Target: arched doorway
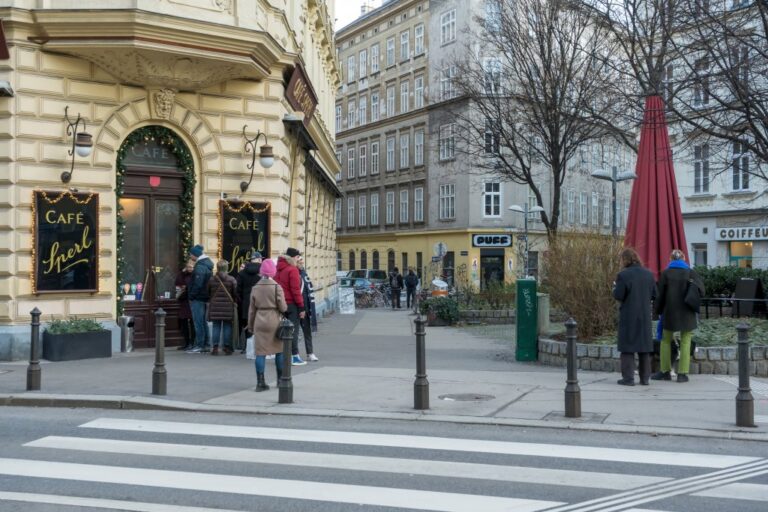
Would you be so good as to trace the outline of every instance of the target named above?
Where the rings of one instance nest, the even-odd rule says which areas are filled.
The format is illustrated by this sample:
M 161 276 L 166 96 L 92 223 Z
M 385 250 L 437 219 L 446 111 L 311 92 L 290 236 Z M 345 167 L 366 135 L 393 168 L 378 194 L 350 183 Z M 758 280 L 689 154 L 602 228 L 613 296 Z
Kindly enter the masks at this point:
M 148 126 L 132 132 L 125 140 L 118 152 L 117 164 L 118 230 L 118 276 L 124 314 L 135 317 L 134 346 L 138 348 L 152 347 L 155 343 L 155 311 L 161 307 L 167 313 L 165 333 L 166 345 L 178 345 L 182 339 L 179 322 L 179 303 L 176 299 L 175 276 L 183 266 L 188 248 L 191 244 L 194 213 L 194 168 L 189 150 L 173 131 L 159 126 Z
M 368 267 L 367 253 L 365 249 L 361 251 L 360 260 L 360 268 L 363 269 L 367 269 Z
M 379 254 L 378 250 L 373 250 L 372 255 L 372 268 L 375 270 L 379 270 L 379 264 L 380 266 L 379 259 Z

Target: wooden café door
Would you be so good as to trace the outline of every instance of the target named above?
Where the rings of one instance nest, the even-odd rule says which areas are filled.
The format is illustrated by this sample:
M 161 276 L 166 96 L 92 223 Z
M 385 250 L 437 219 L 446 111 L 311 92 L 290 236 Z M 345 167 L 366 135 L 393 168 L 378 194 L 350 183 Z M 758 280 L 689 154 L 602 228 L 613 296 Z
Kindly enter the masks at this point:
M 155 311 L 161 307 L 166 313 L 165 342 L 167 346 L 180 344 L 182 339 L 178 318 L 179 305 L 175 297 L 175 278 L 180 269 L 182 251 L 180 229 L 181 204 L 184 182 L 181 172 L 162 161 L 127 161 L 123 195 L 119 201 L 122 207 L 121 215 L 125 225 L 122 253 L 124 260 L 122 283 L 124 290 L 130 285 L 129 299 L 124 302 L 124 314 L 135 317 L 134 348 L 155 347 Z M 147 154 L 146 148 L 139 148 L 138 153 Z

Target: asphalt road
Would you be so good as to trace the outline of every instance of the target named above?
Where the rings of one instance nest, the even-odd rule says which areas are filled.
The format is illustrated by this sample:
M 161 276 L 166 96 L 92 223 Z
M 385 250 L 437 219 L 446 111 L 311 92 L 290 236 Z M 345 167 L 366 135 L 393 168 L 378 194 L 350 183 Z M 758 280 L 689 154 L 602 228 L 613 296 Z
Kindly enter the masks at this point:
M 503 427 L 355 419 L 69 409 L 34 409 L 3 407 L 0 427 L 0 512 L 122 510 L 160 512 L 202 512 L 211 510 L 266 511 L 319 511 L 323 512 L 419 510 L 487 512 L 648 510 L 661 511 L 764 511 L 768 509 L 768 447 L 763 443 Z

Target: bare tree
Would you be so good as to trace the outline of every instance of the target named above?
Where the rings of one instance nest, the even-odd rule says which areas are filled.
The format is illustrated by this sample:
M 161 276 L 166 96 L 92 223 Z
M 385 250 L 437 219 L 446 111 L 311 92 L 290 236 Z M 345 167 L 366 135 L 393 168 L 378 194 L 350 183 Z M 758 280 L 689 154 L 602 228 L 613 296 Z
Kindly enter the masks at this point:
M 690 137 L 721 147 L 724 164 L 721 169 L 735 169 L 739 171 L 734 177 L 753 175 L 768 179 L 764 163 L 768 161 L 768 2 L 739 0 L 686 0 L 689 19 L 676 32 L 671 39 L 674 44 L 680 86 L 673 108 L 676 118 L 687 126 Z M 739 156 L 749 153 L 757 157 L 751 164 L 748 158 L 742 162 Z
M 478 171 L 530 187 L 540 205 L 551 205 L 550 210 L 542 213 L 541 218 L 549 236 L 555 237 L 559 224 L 562 186 L 579 149 L 591 142 L 622 133 L 614 119 L 615 103 L 605 86 L 616 75 L 607 64 L 617 47 L 608 30 L 597 22 L 588 10 L 569 0 L 499 0 L 486 16 L 478 18 L 462 54 L 454 60 L 458 75 L 453 81 L 463 101 L 458 101 L 452 114 L 462 128 L 457 136 L 463 144 L 455 150 L 469 153 Z

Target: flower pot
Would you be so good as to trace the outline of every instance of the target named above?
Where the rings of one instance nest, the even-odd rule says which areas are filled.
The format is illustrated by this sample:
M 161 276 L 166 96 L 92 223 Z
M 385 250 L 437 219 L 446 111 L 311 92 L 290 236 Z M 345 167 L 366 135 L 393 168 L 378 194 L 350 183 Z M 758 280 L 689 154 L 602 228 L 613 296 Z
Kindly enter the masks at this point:
M 427 326 L 447 326 L 450 324 L 439 317 L 438 317 L 436 313 L 430 310 L 427 314 Z
M 52 334 L 45 330 L 43 334 L 43 358 L 50 361 L 63 361 L 105 357 L 111 357 L 112 353 L 111 340 L 111 332 L 107 330 L 78 333 Z

